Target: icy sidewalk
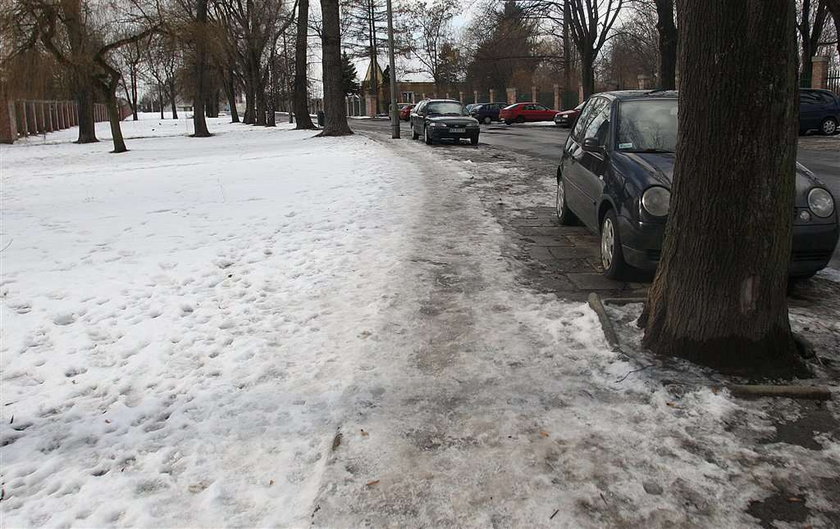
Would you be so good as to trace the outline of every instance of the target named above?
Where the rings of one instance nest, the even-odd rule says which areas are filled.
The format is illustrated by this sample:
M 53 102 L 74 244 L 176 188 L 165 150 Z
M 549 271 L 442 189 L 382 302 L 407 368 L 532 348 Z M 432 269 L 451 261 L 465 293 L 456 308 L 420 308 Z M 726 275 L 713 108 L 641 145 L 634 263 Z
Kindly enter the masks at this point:
M 814 527 L 828 527 L 836 501 L 829 495 L 840 464 L 840 447 L 830 435 L 819 438 L 823 451 L 757 441 L 773 433 L 767 403 L 743 403 L 703 388 L 681 392 L 636 370 L 639 366 L 606 349 L 594 315 L 584 306 L 533 293 L 516 280 L 518 263 L 502 257 L 505 234 L 466 183 L 471 176 L 440 160 L 460 153 L 407 141 L 378 143 L 363 137 L 312 140 L 307 133 L 211 123 L 218 136 L 204 140 L 170 137 L 130 141 L 127 155 L 107 156 L 108 144 L 19 146 L 2 149 L 3 190 L 2 264 L 2 477 L 5 493 L 0 509 L 3 527 L 478 527 L 758 527 L 746 510 L 750 503 L 784 491 L 806 499 Z

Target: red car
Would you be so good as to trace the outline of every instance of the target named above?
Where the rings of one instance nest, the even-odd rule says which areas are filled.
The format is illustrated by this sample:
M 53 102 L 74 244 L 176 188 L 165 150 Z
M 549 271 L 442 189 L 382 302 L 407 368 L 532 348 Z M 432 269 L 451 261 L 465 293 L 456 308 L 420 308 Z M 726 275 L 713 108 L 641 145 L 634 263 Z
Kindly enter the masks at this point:
M 409 121 L 410 117 L 411 111 L 415 106 L 414 104 L 406 104 L 400 108 L 399 115 L 400 120 Z
M 555 124 L 559 127 L 569 128 L 573 127 L 581 113 L 581 111 L 585 103 L 585 102 L 572 109 L 558 112 L 555 116 L 554 119 Z
M 557 110 L 550 109 L 538 103 L 529 102 L 527 103 L 517 103 L 506 107 L 501 110 L 499 116 L 499 120 L 503 121 L 507 124 L 528 122 L 545 121 L 552 121 L 557 113 Z

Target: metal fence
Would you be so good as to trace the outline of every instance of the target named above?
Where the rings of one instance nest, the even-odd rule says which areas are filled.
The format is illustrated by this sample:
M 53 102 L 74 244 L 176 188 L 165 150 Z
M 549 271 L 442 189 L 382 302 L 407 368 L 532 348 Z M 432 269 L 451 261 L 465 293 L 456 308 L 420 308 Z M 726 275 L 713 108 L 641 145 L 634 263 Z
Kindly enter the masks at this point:
M 840 68 L 835 68 L 828 71 L 827 84 L 827 88 L 832 91 L 836 94 L 840 95 Z

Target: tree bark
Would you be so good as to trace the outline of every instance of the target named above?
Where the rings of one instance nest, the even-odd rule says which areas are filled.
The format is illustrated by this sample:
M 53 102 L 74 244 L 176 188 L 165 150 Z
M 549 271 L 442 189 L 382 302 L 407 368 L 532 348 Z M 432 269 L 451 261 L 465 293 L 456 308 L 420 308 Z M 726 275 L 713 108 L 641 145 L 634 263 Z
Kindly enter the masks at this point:
M 83 144 L 97 142 L 95 131 L 94 102 L 94 91 L 89 81 L 83 80 L 80 75 L 77 79 L 76 98 L 78 114 L 79 131 L 79 135 L 76 143 Z
M 840 54 L 840 0 L 825 0 L 827 9 L 831 14 L 834 22 L 835 30 L 835 34 L 838 40 L 837 45 L 838 54 Z
M 293 90 L 293 110 L 296 117 L 296 129 L 316 129 L 310 117 L 308 106 L 307 73 L 307 44 L 309 0 L 299 0 L 298 7 L 298 19 L 295 49 L 295 70 Z
M 679 96 L 679 131 L 670 210 L 660 264 L 639 324 L 645 327 L 643 344 L 655 353 L 677 356 L 729 372 L 785 376 L 798 373 L 799 364 L 789 324 L 786 291 L 791 248 L 796 146 L 796 45 L 794 4 L 788 0 L 710 0 L 706 2 L 683 1 L 678 7 L 679 61 L 682 81 Z M 755 122 L 762 122 L 762 134 L 756 134 Z
M 564 0 L 563 7 L 563 58 L 564 92 L 569 93 L 572 89 L 572 46 L 569 29 L 569 25 L 571 21 L 571 16 L 569 2 Z
M 107 106 L 110 128 L 112 135 L 114 147 L 113 153 L 120 153 L 128 151 L 121 131 L 120 122 L 120 111 L 118 102 L 114 90 L 110 90 L 106 95 Z
M 169 88 L 169 93 L 170 105 L 172 114 L 172 118 L 176 120 L 178 119 L 177 108 L 177 95 L 176 90 L 175 83 L 174 79 L 170 81 Z
M 227 78 L 225 81 L 225 89 L 226 95 L 230 109 L 231 121 L 232 123 L 236 123 L 240 122 L 238 112 L 236 106 L 236 99 L 234 75 L 232 71 L 229 71 Z
M 339 0 L 321 0 L 322 20 L 323 25 L 321 38 L 322 42 L 322 59 L 325 125 L 319 136 L 339 136 L 353 134 L 347 122 L 346 111 L 342 81 Z
M 197 31 L 194 71 L 195 90 L 193 100 L 193 111 L 194 137 L 209 137 L 210 134 L 206 124 L 204 108 L 204 103 L 207 97 L 207 40 L 209 36 L 207 30 L 207 10 L 208 0 L 196 0 L 196 19 Z
M 674 21 L 674 0 L 655 0 L 657 15 L 657 28 L 659 39 L 659 65 L 660 79 L 659 88 L 666 90 L 676 90 L 676 82 L 677 46 L 678 39 L 677 28 Z
M 163 92 L 160 88 L 160 84 L 158 90 L 158 94 L 160 109 L 160 115 L 162 120 L 165 119 L 164 110 L 164 103 Z
M 588 99 L 595 91 L 594 68 L 594 55 L 586 49 L 581 54 L 581 82 L 583 90 L 583 94 L 584 100 Z

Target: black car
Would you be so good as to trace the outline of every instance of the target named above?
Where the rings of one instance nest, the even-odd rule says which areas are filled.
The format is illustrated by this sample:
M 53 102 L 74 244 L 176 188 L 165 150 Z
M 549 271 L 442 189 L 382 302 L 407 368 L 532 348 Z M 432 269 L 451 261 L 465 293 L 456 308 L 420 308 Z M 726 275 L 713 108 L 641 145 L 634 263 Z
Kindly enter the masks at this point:
M 801 135 L 811 130 L 818 130 L 821 134 L 830 135 L 840 132 L 838 128 L 840 121 L 840 97 L 829 90 L 811 89 L 800 89 L 799 96 L 800 105 L 799 114 L 799 130 Z
M 507 103 L 499 102 L 495 102 L 493 103 L 484 103 L 472 108 L 469 112 L 472 117 L 482 123 L 489 124 L 494 121 L 499 121 L 499 111 L 507 105 Z
M 472 145 L 478 145 L 480 129 L 478 121 L 468 116 L 462 104 L 458 100 L 440 99 L 427 99 L 422 101 L 413 109 L 410 117 L 412 132 L 412 140 L 422 136 L 428 145 L 443 139 L 450 139 L 458 142 L 462 139 L 469 139 Z
M 597 94 L 588 100 L 575 127 L 567 140 L 557 172 L 556 214 L 561 224 L 569 224 L 578 219 L 601 237 L 601 261 L 606 277 L 621 277 L 628 267 L 654 271 L 659 262 L 669 206 L 677 136 L 677 92 L 627 91 Z M 832 195 L 807 169 L 797 164 L 793 244 L 789 273 L 793 277 L 808 277 L 825 267 L 830 260 L 838 239 L 838 215 Z

